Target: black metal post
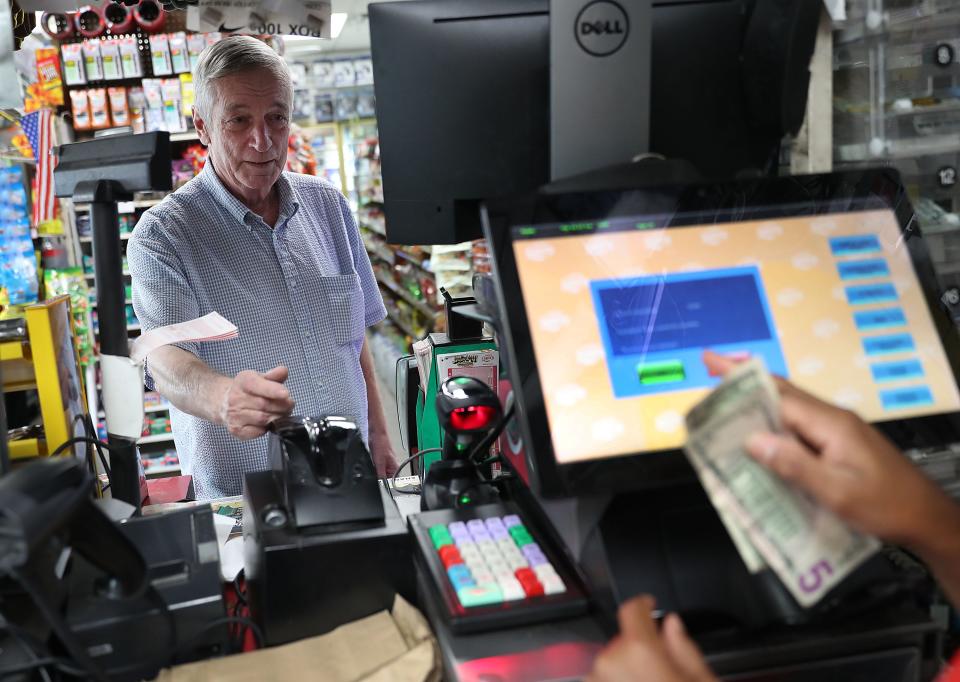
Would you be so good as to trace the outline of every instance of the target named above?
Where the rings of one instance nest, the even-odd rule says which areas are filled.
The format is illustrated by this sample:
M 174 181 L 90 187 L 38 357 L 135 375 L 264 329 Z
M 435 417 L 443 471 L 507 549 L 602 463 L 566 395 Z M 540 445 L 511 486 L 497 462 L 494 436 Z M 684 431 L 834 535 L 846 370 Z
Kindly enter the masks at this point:
M 117 201 L 131 199 L 132 195 L 124 190 L 118 181 L 98 181 L 77 183 L 74 193 L 74 202 L 90 202 L 90 209 L 99 333 L 100 354 L 128 357 L 129 353 L 125 307 L 125 286 L 122 268 L 122 247 L 119 228 Z M 110 447 L 111 489 L 113 497 L 141 508 L 140 471 L 135 440 L 108 433 L 108 443 Z

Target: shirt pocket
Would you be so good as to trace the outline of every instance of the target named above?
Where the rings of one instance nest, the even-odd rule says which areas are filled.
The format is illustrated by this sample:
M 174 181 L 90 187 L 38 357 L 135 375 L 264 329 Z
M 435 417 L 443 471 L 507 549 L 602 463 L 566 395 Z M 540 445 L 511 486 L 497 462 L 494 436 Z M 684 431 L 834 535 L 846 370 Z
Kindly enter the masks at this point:
M 320 315 L 318 323 L 329 335 L 332 330 L 332 336 L 336 343 L 340 345 L 356 343 L 362 339 L 365 331 L 363 298 L 358 274 L 354 273 L 344 275 L 316 277 L 315 282 Z

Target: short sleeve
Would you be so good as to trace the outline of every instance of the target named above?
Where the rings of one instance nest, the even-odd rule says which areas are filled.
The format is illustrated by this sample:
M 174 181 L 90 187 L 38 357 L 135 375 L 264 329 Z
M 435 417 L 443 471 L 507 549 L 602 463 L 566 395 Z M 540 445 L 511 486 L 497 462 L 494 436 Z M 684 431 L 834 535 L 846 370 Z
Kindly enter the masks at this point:
M 179 259 L 173 247 L 157 226 L 151 223 L 151 217 L 145 216 L 147 221 L 141 221 L 128 243 L 127 256 L 132 282 L 132 299 L 134 310 L 144 332 L 167 325 L 189 321 L 198 317 L 200 313 L 198 301 L 188 282 Z M 181 343 L 175 345 L 196 355 L 198 351 L 198 343 Z M 148 369 L 147 386 L 153 389 L 153 382 Z
M 383 320 L 386 316 L 386 310 L 380 290 L 373 272 L 370 260 L 361 240 L 358 227 L 345 197 L 339 195 L 341 211 L 346 228 L 353 260 L 354 269 L 359 276 L 361 289 L 364 299 L 364 322 L 367 327 L 371 326 Z

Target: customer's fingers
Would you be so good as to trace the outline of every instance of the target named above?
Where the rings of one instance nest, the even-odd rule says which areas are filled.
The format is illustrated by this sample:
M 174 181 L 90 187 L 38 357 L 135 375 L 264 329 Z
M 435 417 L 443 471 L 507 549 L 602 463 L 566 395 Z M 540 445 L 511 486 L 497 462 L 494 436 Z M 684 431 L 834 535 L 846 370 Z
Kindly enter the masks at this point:
M 665 618 L 661 628 L 662 639 L 666 650 L 675 666 L 692 682 L 711 682 L 716 679 L 706 662 L 700 650 L 687 634 L 682 622 L 678 615 L 671 613 Z
M 640 595 L 629 600 L 621 605 L 618 611 L 618 619 L 621 634 L 628 639 L 640 639 L 646 641 L 655 641 L 658 637 L 657 627 L 653 619 L 652 613 L 655 607 L 655 599 L 649 595 Z

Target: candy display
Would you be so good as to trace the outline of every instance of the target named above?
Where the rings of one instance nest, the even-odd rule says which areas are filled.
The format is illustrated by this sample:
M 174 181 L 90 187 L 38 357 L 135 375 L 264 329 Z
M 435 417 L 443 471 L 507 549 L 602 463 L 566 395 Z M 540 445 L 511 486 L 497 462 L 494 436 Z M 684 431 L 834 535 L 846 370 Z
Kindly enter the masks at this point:
M 37 261 L 30 228 L 27 198 L 22 170 L 18 167 L 0 167 L 0 288 L 4 300 L 11 305 L 21 305 L 36 302 L 38 298 L 38 282 Z
M 65 294 L 70 296 L 75 336 L 81 364 L 87 366 L 94 361 L 94 341 L 91 326 L 90 290 L 81 268 L 46 269 L 44 273 L 44 282 L 45 294 L 47 298 Z

